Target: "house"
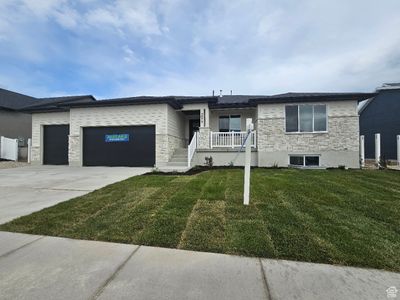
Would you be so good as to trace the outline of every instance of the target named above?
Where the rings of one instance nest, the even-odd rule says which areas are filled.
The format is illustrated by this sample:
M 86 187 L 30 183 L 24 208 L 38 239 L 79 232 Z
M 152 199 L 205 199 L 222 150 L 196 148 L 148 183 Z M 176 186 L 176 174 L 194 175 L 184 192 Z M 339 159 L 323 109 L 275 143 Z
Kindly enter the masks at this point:
M 26 106 L 32 105 L 36 103 L 36 99 L 32 97 L 0 88 L 0 136 L 4 136 L 10 138 L 21 139 L 25 140 L 31 137 L 31 131 L 32 119 L 30 114 L 24 113 L 19 112 L 18 110 Z
M 255 130 L 252 139 L 252 166 L 263 166 L 337 167 L 341 165 L 351 168 L 359 168 L 359 118 L 356 107 L 360 101 L 373 97 L 375 93 L 287 93 L 272 96 L 234 95 L 187 97 L 180 96 L 148 97 L 144 96 L 114 99 L 96 100 L 90 95 L 80 101 L 51 103 L 47 105 L 37 105 L 23 110 L 32 114 L 32 162 L 39 164 L 68 164 L 72 166 L 145 166 L 175 169 L 196 165 L 203 165 L 206 157 L 213 157 L 214 165 L 243 165 L 244 154 L 238 152 L 246 137 L 245 126 L 246 118 L 252 118 L 255 125 Z
M 8 138 L 19 139 L 19 155 L 21 159 L 26 159 L 27 155 L 27 140 L 32 136 L 32 116 L 23 109 L 30 107 L 34 107 L 44 105 L 56 104 L 61 102 L 65 103 L 74 102 L 79 102 L 88 97 L 86 96 L 56 97 L 50 98 L 37 98 L 0 88 L 0 136 L 4 136 Z M 91 95 L 91 100 L 95 100 Z
M 381 87 L 377 88 L 377 95 L 367 100 L 363 106 L 359 109 L 360 119 L 360 134 L 364 135 L 365 151 L 365 159 L 375 159 L 375 134 L 380 132 L 381 138 L 381 158 L 388 160 L 397 160 L 397 145 L 396 136 L 400 134 L 400 118 L 399 114 L 400 110 L 400 83 L 395 84 L 385 84 Z

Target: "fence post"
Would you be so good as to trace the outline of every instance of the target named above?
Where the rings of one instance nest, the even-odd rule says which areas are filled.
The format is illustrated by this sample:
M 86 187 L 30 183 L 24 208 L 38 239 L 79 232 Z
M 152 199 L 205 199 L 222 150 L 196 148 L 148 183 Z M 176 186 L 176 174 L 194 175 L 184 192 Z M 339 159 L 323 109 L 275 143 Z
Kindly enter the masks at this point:
M 4 142 L 4 137 L 2 136 L 0 136 L 0 158 L 3 158 L 3 154 Z
M 32 144 L 32 140 L 30 137 L 28 140 L 28 144 L 27 142 L 28 146 L 27 161 L 29 163 L 31 163 L 31 157 L 32 153 L 31 155 Z
M 19 145 L 18 139 L 15 139 L 15 160 L 17 163 L 19 156 L 18 158 L 19 154 L 19 147 L 18 143 Z
M 379 164 L 381 155 L 381 140 L 380 135 L 381 134 L 377 133 L 375 135 L 375 161 L 378 165 Z
M 400 165 L 400 135 L 397 135 L 397 161 L 399 167 Z
M 231 147 L 234 148 L 234 133 L 235 132 L 231 131 Z
M 365 139 L 364 135 L 361 135 L 360 138 L 360 159 L 361 167 L 365 167 Z

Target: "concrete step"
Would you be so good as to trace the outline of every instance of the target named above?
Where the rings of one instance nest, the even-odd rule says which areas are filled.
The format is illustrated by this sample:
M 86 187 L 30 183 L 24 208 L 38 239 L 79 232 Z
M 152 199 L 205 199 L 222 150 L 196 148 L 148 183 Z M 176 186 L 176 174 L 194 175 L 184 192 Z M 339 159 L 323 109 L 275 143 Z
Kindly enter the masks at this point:
M 186 155 L 184 154 L 178 154 L 180 155 L 175 154 L 171 157 L 178 158 L 187 158 L 187 153 Z
M 176 150 L 175 148 L 174 155 L 176 154 L 177 155 L 182 155 L 186 154 L 187 156 L 188 150 L 187 148 L 177 148 Z
M 187 166 L 187 162 L 169 162 L 165 165 L 169 167 L 173 167 L 177 166 L 180 167 Z
M 170 159 L 169 163 L 173 163 L 178 162 L 178 163 L 182 162 L 183 163 L 187 163 L 187 158 L 181 159 L 175 158 L 171 158 L 173 159 Z

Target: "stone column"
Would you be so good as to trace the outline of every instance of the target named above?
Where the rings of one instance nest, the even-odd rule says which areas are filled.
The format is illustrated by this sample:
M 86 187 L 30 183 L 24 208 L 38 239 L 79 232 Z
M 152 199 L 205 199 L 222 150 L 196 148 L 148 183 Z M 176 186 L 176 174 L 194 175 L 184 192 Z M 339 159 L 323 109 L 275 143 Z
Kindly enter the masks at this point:
M 209 108 L 205 106 L 205 107 L 200 109 L 200 123 L 198 141 L 198 148 L 201 149 L 209 149 L 210 147 L 210 130 L 209 126 L 210 122 L 209 122 L 210 117 Z
M 207 127 L 200 127 L 199 129 L 199 133 L 198 148 L 201 149 L 209 149 L 210 147 L 210 129 Z
M 72 166 L 80 166 L 82 165 L 81 158 L 81 149 L 80 136 L 78 135 L 69 135 L 69 142 L 68 157 L 69 165 Z

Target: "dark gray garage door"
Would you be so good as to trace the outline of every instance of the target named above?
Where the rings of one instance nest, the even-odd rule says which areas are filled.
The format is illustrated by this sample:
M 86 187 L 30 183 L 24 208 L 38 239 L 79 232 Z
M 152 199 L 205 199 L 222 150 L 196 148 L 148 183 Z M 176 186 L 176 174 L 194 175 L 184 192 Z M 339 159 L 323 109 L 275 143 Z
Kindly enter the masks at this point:
M 69 125 L 45 125 L 43 133 L 43 163 L 49 165 L 68 165 L 68 145 Z
M 127 166 L 134 167 L 155 166 L 155 126 L 121 126 L 119 127 L 88 127 L 83 129 L 83 166 Z

